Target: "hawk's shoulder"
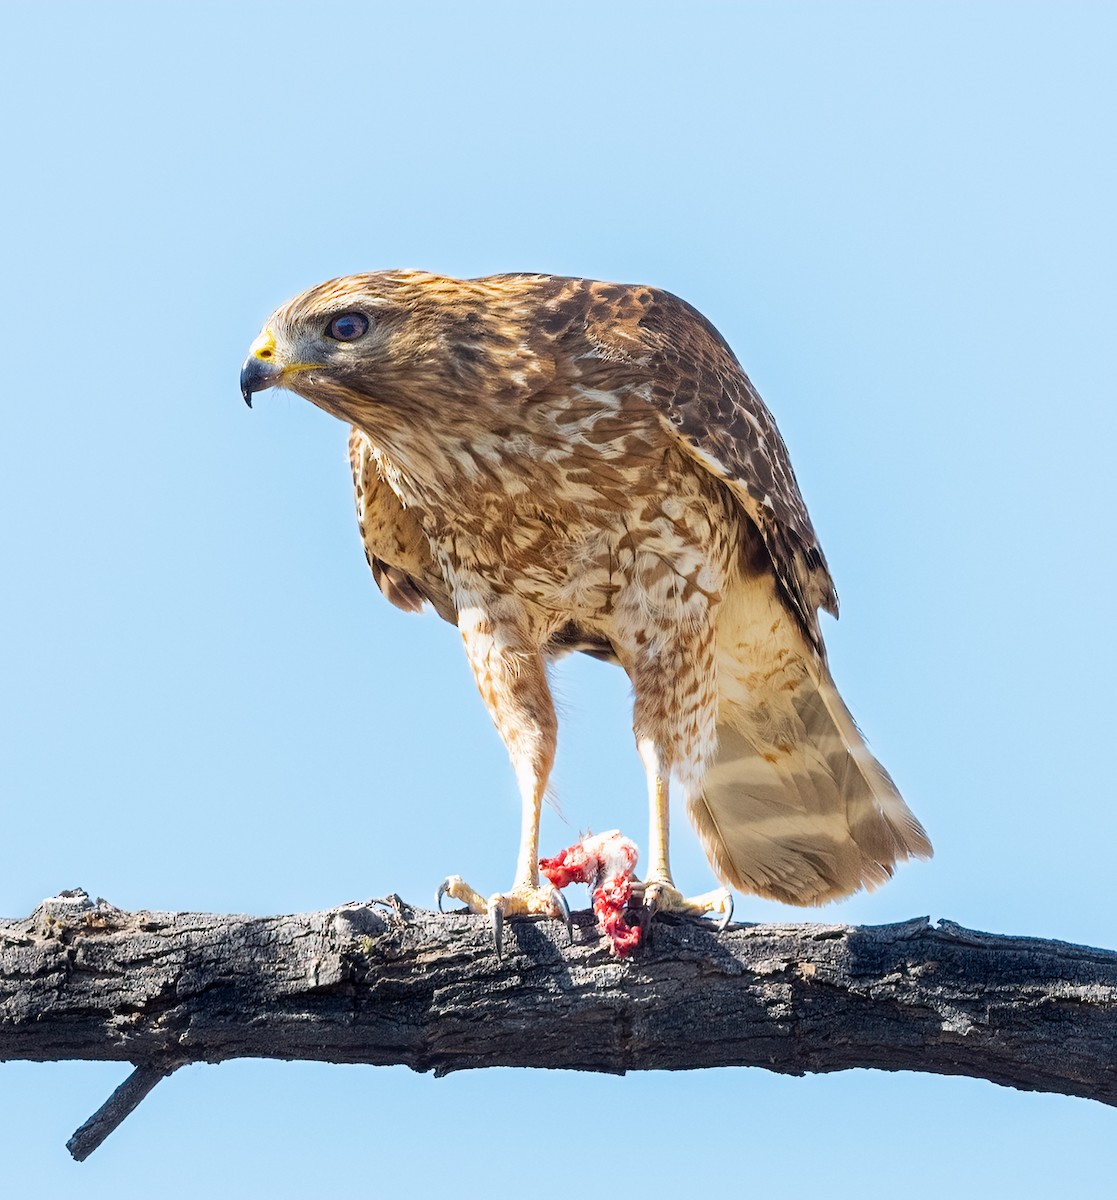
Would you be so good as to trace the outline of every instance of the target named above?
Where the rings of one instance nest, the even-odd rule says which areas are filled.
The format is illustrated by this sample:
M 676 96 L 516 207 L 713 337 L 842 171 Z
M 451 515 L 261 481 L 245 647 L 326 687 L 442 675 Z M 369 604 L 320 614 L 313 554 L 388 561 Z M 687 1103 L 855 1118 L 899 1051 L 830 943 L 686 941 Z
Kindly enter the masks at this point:
M 595 361 L 603 382 L 611 375 L 641 390 L 655 407 L 662 422 L 696 462 L 725 481 L 761 534 L 786 598 L 817 645 L 822 646 L 816 617 L 818 607 L 837 614 L 836 590 L 799 489 L 785 445 L 772 416 L 725 340 L 707 318 L 685 301 L 668 292 L 648 286 L 615 284 L 584 280 L 520 276 L 520 287 L 536 289 L 540 333 L 563 344 L 568 354 Z

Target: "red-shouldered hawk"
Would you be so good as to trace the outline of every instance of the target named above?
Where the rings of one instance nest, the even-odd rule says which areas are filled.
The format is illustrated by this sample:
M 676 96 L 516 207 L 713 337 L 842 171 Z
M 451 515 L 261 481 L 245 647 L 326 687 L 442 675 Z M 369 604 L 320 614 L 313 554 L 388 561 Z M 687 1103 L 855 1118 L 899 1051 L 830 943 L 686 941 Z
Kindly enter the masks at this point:
M 621 664 L 633 683 L 635 740 L 647 774 L 651 817 L 643 902 L 650 911 L 731 912 L 728 892 L 687 900 L 674 888 L 668 858 L 668 788 L 674 776 L 717 876 L 736 888 L 792 904 L 818 904 L 887 880 L 897 861 L 932 853 L 924 831 L 863 741 L 828 671 L 816 610 L 838 611 L 834 588 L 775 422 L 721 336 L 695 308 L 657 288 L 523 274 L 463 281 L 415 271 L 390 271 L 327 281 L 277 309 L 251 348 L 240 378 L 244 399 L 265 387 L 284 386 L 352 425 L 350 448 L 361 533 L 375 580 L 390 601 L 408 611 L 428 603 L 459 628 L 483 699 L 508 749 L 524 802 L 521 845 L 512 887 L 487 899 L 454 875 L 440 889 L 501 924 L 504 916 L 535 913 L 564 916 L 565 904 L 538 876 L 538 823 L 556 744 L 557 722 L 545 670 L 549 658 L 577 649 Z

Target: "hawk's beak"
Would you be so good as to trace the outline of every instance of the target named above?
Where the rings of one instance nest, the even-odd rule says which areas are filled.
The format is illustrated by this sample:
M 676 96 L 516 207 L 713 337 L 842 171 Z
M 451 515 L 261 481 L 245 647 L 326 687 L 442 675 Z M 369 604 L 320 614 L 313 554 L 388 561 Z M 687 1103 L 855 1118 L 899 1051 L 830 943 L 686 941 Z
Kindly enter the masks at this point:
M 270 330 L 266 328 L 251 345 L 240 374 L 240 391 L 245 402 L 251 409 L 252 403 L 251 397 L 254 392 L 264 390 L 277 384 L 283 372 L 283 368 L 278 362 L 274 336 Z

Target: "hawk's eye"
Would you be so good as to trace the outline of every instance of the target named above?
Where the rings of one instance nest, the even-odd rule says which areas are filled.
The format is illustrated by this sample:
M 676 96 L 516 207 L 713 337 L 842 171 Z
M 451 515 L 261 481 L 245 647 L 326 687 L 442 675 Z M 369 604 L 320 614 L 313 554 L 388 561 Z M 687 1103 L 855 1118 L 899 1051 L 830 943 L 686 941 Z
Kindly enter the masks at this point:
M 328 337 L 341 341 L 354 341 L 360 338 L 369 330 L 369 319 L 364 315 L 357 312 L 341 314 L 331 320 L 326 331 Z

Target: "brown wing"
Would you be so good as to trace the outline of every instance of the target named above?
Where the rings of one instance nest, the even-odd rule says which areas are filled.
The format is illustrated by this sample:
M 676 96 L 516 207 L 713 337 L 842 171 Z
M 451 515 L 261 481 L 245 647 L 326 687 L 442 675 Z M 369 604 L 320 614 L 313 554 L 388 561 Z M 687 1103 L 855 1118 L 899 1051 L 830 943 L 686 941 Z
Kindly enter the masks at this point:
M 696 309 L 674 295 L 648 287 L 569 281 L 569 293 L 557 303 L 574 318 L 563 332 L 568 337 L 584 334 L 600 359 L 643 381 L 665 427 L 672 431 L 696 462 L 725 481 L 761 534 L 785 599 L 821 653 L 822 646 L 816 611 L 820 606 L 836 616 L 838 607 L 836 591 L 796 481 L 785 444 L 770 413 L 722 336 Z M 581 309 L 581 321 L 572 312 Z
M 418 524 L 379 475 L 370 442 L 361 431 L 353 426 L 349 439 L 349 456 L 353 475 L 358 523 L 367 560 L 377 586 L 388 600 L 403 611 L 416 612 L 428 601 L 445 620 L 456 624 L 457 616 L 448 588 L 430 552 L 429 543 Z

